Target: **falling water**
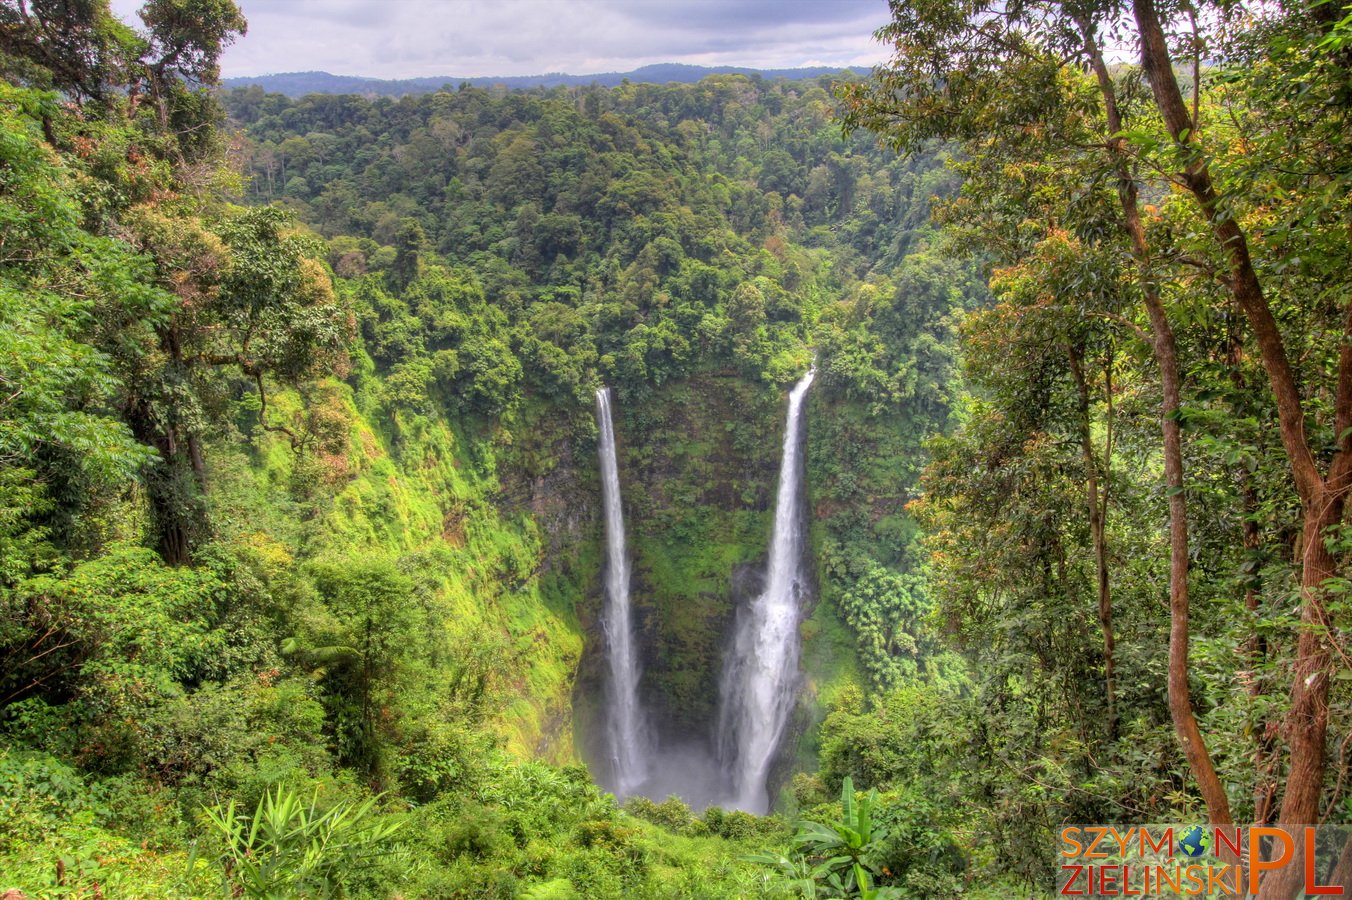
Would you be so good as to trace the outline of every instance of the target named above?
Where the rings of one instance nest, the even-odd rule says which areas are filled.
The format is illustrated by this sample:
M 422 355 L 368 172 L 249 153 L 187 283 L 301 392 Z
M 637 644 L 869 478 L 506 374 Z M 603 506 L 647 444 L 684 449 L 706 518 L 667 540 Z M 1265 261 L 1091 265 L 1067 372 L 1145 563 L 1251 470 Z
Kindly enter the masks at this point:
M 805 429 L 802 418 L 803 401 L 816 371 L 812 368 L 790 391 L 773 529 L 764 590 L 749 606 L 738 611 L 732 648 L 723 672 L 719 729 L 721 754 L 731 784 L 730 806 L 759 814 L 768 812 L 767 777 L 797 696 L 798 680 L 800 603 L 806 588 L 803 559 L 802 483 L 805 469 L 803 455 Z
M 605 602 L 603 622 L 609 662 L 608 696 L 610 711 L 607 732 L 615 793 L 622 797 L 632 793 L 647 779 L 646 726 L 638 700 L 639 667 L 635 647 L 629 592 L 630 566 L 626 545 L 609 389 L 603 388 L 596 393 L 598 427 L 600 432 L 599 450 L 606 537 L 606 555 Z

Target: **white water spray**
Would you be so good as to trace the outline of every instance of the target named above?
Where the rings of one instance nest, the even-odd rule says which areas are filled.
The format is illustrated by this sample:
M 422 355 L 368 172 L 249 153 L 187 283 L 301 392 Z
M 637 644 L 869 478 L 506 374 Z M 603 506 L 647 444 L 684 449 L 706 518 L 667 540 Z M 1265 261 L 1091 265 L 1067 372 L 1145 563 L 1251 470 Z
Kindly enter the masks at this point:
M 807 590 L 803 552 L 802 484 L 805 470 L 803 408 L 805 396 L 816 372 L 812 368 L 790 391 L 773 529 L 764 590 L 749 606 L 738 611 L 732 648 L 723 672 L 719 729 L 721 755 L 731 784 L 730 806 L 760 815 L 769 810 L 767 779 L 797 696 L 801 602 Z
M 609 388 L 601 388 L 596 394 L 598 428 L 600 432 L 599 451 L 606 538 L 605 602 L 603 620 L 609 663 L 608 697 L 609 715 L 607 730 L 614 793 L 621 797 L 631 795 L 647 778 L 647 728 L 638 699 L 639 666 L 635 645 L 629 592 L 630 565 L 626 544 Z

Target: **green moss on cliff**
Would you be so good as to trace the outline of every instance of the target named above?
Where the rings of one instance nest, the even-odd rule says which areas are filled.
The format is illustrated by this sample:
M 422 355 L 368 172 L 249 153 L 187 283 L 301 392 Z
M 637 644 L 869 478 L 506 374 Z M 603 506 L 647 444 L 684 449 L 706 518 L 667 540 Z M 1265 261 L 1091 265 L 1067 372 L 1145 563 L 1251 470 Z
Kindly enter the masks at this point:
M 765 554 L 782 427 L 779 392 L 723 371 L 711 370 L 663 387 L 648 398 L 627 403 L 623 395 L 616 410 L 619 450 L 634 565 L 631 591 L 641 626 L 641 641 L 646 650 L 644 693 L 659 720 L 679 733 L 694 733 L 707 728 L 715 716 L 723 652 L 732 614 L 732 579 L 737 567 L 760 559 Z
M 449 645 L 475 651 L 492 648 L 501 708 L 498 729 L 512 752 L 558 762 L 572 761 L 571 687 L 584 640 L 574 606 L 591 579 L 593 553 L 567 533 L 546 536 L 535 513 L 507 498 L 497 471 L 506 433 L 446 418 L 396 413 L 386 419 L 378 406 L 357 401 L 380 386 L 371 379 L 356 393 L 345 384 L 329 383 L 322 408 L 337 424 L 328 443 L 293 449 L 283 435 L 258 432 L 251 462 L 238 450 L 222 445 L 216 454 L 235 457 L 216 494 L 217 520 L 241 532 L 266 531 L 284 540 L 297 558 L 339 561 L 374 552 L 397 557 L 399 567 L 416 575 L 419 588 L 448 610 Z M 303 408 L 299 396 L 279 391 L 269 413 L 279 421 L 315 412 L 313 400 Z M 560 559 L 545 558 L 550 539 Z

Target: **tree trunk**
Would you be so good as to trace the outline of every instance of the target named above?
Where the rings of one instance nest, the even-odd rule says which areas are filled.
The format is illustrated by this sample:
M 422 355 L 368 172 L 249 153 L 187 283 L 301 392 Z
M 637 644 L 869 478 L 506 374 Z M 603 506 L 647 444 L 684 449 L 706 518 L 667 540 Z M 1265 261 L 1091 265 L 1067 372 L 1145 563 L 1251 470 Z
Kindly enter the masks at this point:
M 1306 510 L 1302 533 L 1302 607 L 1290 706 L 1282 729 L 1290 750 L 1290 763 L 1278 823 L 1293 830 L 1297 841 L 1296 859 L 1300 859 L 1303 833 L 1299 826 L 1318 824 L 1327 753 L 1328 697 L 1332 661 L 1324 633 L 1330 624 L 1322 602 L 1322 584 L 1336 573 L 1336 566 L 1323 538 L 1327 528 L 1342 521 L 1345 494 L 1323 488 Z M 1302 895 L 1303 866 L 1291 865 L 1274 872 L 1261 885 L 1259 896 L 1263 900 L 1283 900 Z
M 205 462 L 200 440 L 196 434 L 188 434 L 186 442 L 188 446 L 190 463 L 200 489 L 205 493 L 207 487 Z
M 205 466 L 199 439 L 191 432 L 184 438 L 171 417 L 167 425 L 143 398 L 133 397 L 126 406 L 126 418 L 136 439 L 157 451 L 160 463 L 146 472 L 144 480 L 155 533 L 157 550 L 167 564 L 176 566 L 191 564 L 193 549 L 198 537 L 205 531 Z M 175 325 L 158 330 L 159 339 L 173 366 L 181 371 L 184 367 L 180 336 Z
M 1181 406 L 1179 373 L 1175 338 L 1161 300 L 1153 287 L 1144 292 L 1155 341 L 1155 355 L 1160 367 L 1163 398 L 1161 413 L 1166 483 L 1169 511 L 1170 557 L 1170 632 L 1168 670 L 1168 705 L 1177 736 L 1206 805 L 1210 822 L 1216 825 L 1232 825 L 1227 796 L 1220 782 L 1196 721 L 1191 702 L 1189 684 L 1190 601 L 1188 587 L 1189 555 L 1187 518 L 1179 414 Z
M 126 416 L 134 437 L 143 445 L 154 448 L 158 455 L 158 465 L 148 468 L 144 477 L 144 482 L 157 551 L 166 564 L 174 566 L 191 564 L 192 536 L 193 529 L 176 487 L 177 475 L 182 463 L 173 435 L 157 427 L 152 414 L 143 404 L 135 403 L 127 411 Z
M 1109 740 L 1117 740 L 1118 726 L 1115 669 L 1115 651 L 1110 584 L 1107 565 L 1106 516 L 1106 484 L 1101 496 L 1097 461 L 1091 437 L 1089 392 L 1080 349 L 1070 344 L 1067 351 L 1078 394 L 1079 420 L 1078 427 L 1085 472 L 1085 484 L 1088 518 L 1095 559 L 1098 613 L 1102 634 L 1108 733 Z
M 1347 895 L 1352 895 L 1352 829 L 1343 828 L 1345 841 L 1338 861 L 1328 882 L 1329 886 L 1338 886 L 1343 887 Z
M 1123 127 L 1113 82 L 1088 22 L 1080 21 L 1086 48 L 1105 103 L 1109 136 L 1108 145 L 1118 166 L 1120 206 L 1139 272 L 1139 282 L 1152 329 L 1154 355 L 1160 370 L 1162 394 L 1161 422 L 1169 514 L 1170 552 L 1170 634 L 1168 668 L 1168 704 L 1176 735 L 1205 804 L 1211 824 L 1232 825 L 1229 802 L 1197 724 L 1191 702 L 1189 684 L 1189 604 L 1188 581 L 1189 560 L 1188 529 L 1179 416 L 1181 382 L 1175 336 L 1152 273 L 1152 261 L 1140 213 L 1136 186 L 1118 135 Z

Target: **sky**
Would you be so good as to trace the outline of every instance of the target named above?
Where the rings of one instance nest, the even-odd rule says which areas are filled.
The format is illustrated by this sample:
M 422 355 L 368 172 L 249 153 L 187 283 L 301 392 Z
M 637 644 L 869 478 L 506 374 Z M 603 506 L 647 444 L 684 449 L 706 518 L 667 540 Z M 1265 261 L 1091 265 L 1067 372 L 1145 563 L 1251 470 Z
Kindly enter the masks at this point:
M 883 47 L 872 39 L 872 32 L 889 20 L 886 0 L 237 0 L 249 22 L 248 33 L 223 53 L 222 72 L 225 77 L 314 70 L 382 78 L 527 75 L 557 72 L 577 74 L 623 71 L 658 62 L 774 68 L 826 65 L 866 68 L 884 59 Z M 141 0 L 111 0 L 114 11 L 133 23 Z

